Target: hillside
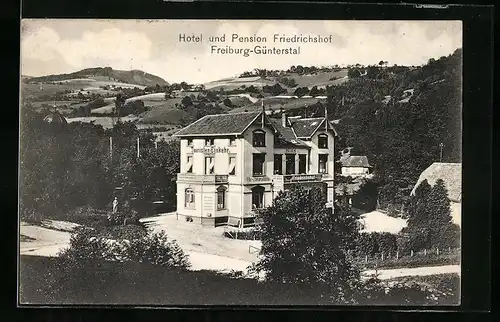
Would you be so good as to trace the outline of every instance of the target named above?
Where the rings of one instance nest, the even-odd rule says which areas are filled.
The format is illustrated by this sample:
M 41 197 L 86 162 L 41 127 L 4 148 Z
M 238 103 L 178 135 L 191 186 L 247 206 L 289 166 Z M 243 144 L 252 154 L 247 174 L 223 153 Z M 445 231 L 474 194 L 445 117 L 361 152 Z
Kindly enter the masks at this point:
M 160 77 L 138 70 L 124 71 L 126 70 L 116 70 L 109 67 L 98 67 L 96 68 L 89 68 L 67 74 L 50 75 L 38 77 L 33 77 L 28 79 L 29 83 L 52 82 L 57 82 L 75 79 L 86 79 L 105 80 L 117 82 L 144 86 L 167 85 L 166 81 Z
M 444 143 L 442 162 L 461 162 L 461 115 L 462 111 L 461 92 L 461 74 L 462 50 L 458 49 L 451 55 L 436 60 L 431 58 L 427 64 L 414 70 L 402 69 L 398 71 L 387 71 L 383 77 L 379 74 L 371 78 L 361 78 L 350 81 L 338 87 L 330 88 L 328 92 L 328 102 L 329 116 L 342 119 L 336 127 L 343 138 L 345 146 L 353 146 L 353 155 L 366 155 L 374 168 L 379 189 L 379 201 L 381 206 L 390 210 L 399 209 L 404 205 L 421 172 L 434 162 L 440 162 L 440 144 Z

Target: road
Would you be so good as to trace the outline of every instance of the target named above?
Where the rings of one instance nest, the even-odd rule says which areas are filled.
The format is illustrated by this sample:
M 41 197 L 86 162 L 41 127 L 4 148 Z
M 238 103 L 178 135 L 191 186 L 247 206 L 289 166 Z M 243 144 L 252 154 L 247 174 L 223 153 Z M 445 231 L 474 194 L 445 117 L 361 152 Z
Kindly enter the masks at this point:
M 173 215 L 145 218 L 144 222 L 155 231 L 166 231 L 169 238 L 174 239 L 190 258 L 192 270 L 242 271 L 246 274 L 246 268 L 257 260 L 257 255 L 249 253 L 249 246 L 260 248 L 260 241 L 233 240 L 222 236 L 223 228 L 204 227 L 195 223 L 190 223 L 178 219 Z M 46 256 L 50 257 L 57 256 L 57 252 L 69 246 L 70 233 L 22 223 L 20 234 L 36 239 L 20 243 L 20 254 Z M 390 269 L 378 270 L 379 278 L 383 280 L 397 277 L 433 275 L 447 273 L 460 273 L 460 265 L 446 265 L 442 266 Z M 363 275 L 373 275 L 375 270 L 366 270 Z

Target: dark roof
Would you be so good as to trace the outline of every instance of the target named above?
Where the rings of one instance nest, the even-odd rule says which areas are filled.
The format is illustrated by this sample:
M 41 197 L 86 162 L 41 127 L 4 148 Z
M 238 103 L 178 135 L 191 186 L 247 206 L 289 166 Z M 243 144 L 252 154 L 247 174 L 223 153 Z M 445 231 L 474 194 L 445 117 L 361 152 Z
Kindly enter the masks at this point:
M 279 133 L 279 137 L 274 147 L 291 147 L 296 146 L 309 148 L 310 147 L 299 139 L 297 139 L 292 128 L 290 127 L 283 127 L 281 119 L 271 119 L 271 121 Z
M 318 118 L 310 118 L 298 119 L 294 120 L 292 126 L 295 133 L 298 138 L 308 138 L 312 137 L 317 130 L 322 126 L 325 126 L 324 120 L 323 116 Z M 337 135 L 337 133 L 333 127 L 332 123 L 328 121 L 329 125 L 329 129 L 334 131 L 335 135 Z
M 370 167 L 367 156 L 350 156 L 343 159 L 341 159 L 342 166 L 345 167 Z
M 185 136 L 208 135 L 217 135 L 240 134 L 262 113 L 260 112 L 237 113 L 233 114 L 224 114 L 208 115 L 203 117 L 174 134 L 174 136 Z
M 259 125 L 261 121 L 262 110 L 258 112 L 248 112 L 228 114 L 224 114 L 208 115 L 203 117 L 172 135 L 177 137 L 190 136 L 221 135 L 240 135 L 254 122 Z M 281 123 L 281 119 L 272 119 L 265 115 L 266 121 L 270 121 L 270 125 L 280 134 L 278 141 L 278 146 L 300 146 L 309 147 L 298 139 L 302 138 L 310 138 L 320 126 L 324 126 L 324 118 L 319 118 L 299 119 L 289 120 L 290 127 L 283 127 Z M 329 129 L 334 131 L 337 136 L 337 134 L 330 121 L 329 124 Z

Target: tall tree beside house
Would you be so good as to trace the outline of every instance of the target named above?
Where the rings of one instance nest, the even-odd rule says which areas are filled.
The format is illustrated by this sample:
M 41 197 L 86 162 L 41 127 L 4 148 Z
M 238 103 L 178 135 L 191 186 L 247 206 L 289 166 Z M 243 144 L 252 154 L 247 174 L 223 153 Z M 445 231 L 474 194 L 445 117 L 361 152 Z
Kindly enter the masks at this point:
M 450 202 L 446 188 L 442 180 L 437 180 L 436 184 L 431 187 L 425 179 L 417 188 L 414 195 L 410 199 L 407 211 L 408 220 L 407 225 L 402 232 L 406 237 L 402 247 L 406 250 L 412 250 L 417 251 L 422 249 L 458 247 L 460 243 L 460 228 L 452 222 Z
M 260 261 L 254 265 L 253 271 L 265 274 L 267 280 L 272 283 L 292 285 L 299 288 L 303 291 L 311 292 L 323 298 L 330 298 L 331 302 L 348 301 L 350 291 L 359 280 L 359 271 L 350 262 L 347 257 L 347 251 L 355 249 L 355 242 L 358 232 L 355 218 L 351 215 L 349 209 L 338 206 L 334 213 L 324 205 L 326 201 L 322 193 L 315 188 L 308 191 L 298 187 L 286 192 L 280 192 L 271 206 L 263 210 L 261 214 L 262 222 L 260 226 L 262 244 Z
M 455 247 L 459 245 L 459 241 L 460 231 L 457 225 L 452 222 L 451 209 L 451 204 L 445 184 L 442 179 L 438 179 L 435 184 L 434 184 L 428 197 L 428 205 L 430 209 L 429 224 L 432 228 L 430 237 L 432 242 L 432 247 Z

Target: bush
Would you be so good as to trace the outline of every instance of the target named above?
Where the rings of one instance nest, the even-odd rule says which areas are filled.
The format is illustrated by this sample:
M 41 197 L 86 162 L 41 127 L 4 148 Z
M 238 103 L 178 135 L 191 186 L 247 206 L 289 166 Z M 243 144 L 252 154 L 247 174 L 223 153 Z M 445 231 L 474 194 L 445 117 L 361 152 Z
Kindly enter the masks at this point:
M 378 253 L 394 253 L 398 250 L 397 245 L 397 235 L 388 233 L 371 232 L 373 233 L 363 233 L 359 235 L 358 242 L 358 247 L 357 252 L 359 256 L 373 256 Z
M 117 241 L 113 242 L 106 238 L 107 235 L 95 229 L 80 226 L 70 238 L 70 247 L 60 252 L 59 256 L 73 261 L 73 265 L 79 265 L 96 260 L 147 263 L 154 265 L 172 267 L 188 268 L 190 265 L 187 257 L 175 241 L 170 241 L 164 232 L 156 233 L 147 233 L 139 237 L 137 231 L 133 232 L 133 229 L 128 228 L 124 230 L 120 229 L 123 235 L 120 237 L 128 237 Z
M 187 256 L 180 247 L 174 240 L 168 240 L 167 236 L 163 231 L 158 233 L 151 233 L 141 238 L 132 240 L 128 243 L 125 244 L 120 255 L 122 260 L 142 263 L 146 263 L 159 266 L 189 268 L 190 264 Z

